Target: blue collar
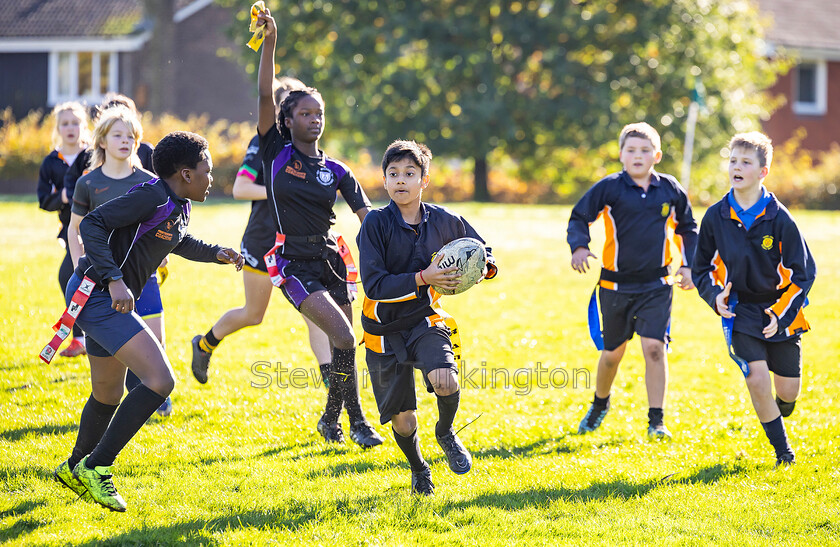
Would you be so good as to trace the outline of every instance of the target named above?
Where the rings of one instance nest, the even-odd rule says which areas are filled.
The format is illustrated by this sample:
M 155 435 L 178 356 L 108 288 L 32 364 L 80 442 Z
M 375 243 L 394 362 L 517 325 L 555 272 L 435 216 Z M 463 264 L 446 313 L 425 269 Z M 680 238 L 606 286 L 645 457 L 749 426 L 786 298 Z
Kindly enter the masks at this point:
M 730 190 L 727 196 L 729 204 L 748 231 L 758 216 L 762 214 L 772 199 L 771 195 L 763 185 L 761 187 L 762 194 L 757 202 L 747 209 L 744 209 L 736 200 L 734 196 L 734 190 Z

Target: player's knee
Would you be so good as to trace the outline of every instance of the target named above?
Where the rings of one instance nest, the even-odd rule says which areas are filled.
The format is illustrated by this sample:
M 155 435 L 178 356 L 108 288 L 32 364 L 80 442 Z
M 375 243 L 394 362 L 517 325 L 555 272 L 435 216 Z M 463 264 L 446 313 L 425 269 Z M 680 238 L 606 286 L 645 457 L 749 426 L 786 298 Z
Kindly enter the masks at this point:
M 122 398 L 124 391 L 124 383 L 104 382 L 94 382 L 92 385 L 92 393 L 95 399 L 103 404 L 112 405 L 118 405 Z
M 175 378 L 167 372 L 166 374 L 161 373 L 144 380 L 143 383 L 151 390 L 163 397 L 169 396 L 174 389 L 175 385 Z
M 771 389 L 769 375 L 765 372 L 753 370 L 745 380 L 749 391 L 755 393 L 760 393 Z
M 246 313 L 244 319 L 245 326 L 251 327 L 252 326 L 257 326 L 261 324 L 264 318 L 264 312 L 252 311 L 246 310 Z
M 392 417 L 392 429 L 398 434 L 403 437 L 408 437 L 417 429 L 417 422 L 416 413 L 413 411 L 406 411 L 401 413 L 397 414 Z
M 453 394 L 459 390 L 459 386 L 457 374 L 453 370 L 447 369 L 434 369 L 429 375 L 429 380 L 436 394 L 440 396 L 445 396 Z

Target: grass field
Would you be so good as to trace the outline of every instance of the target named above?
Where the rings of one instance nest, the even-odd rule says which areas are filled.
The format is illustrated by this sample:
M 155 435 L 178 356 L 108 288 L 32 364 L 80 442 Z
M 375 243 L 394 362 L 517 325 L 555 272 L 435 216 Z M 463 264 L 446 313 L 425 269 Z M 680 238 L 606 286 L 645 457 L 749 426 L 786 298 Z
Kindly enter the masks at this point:
M 210 384 L 200 386 L 189 373 L 190 338 L 207 330 L 222 312 L 243 302 L 242 282 L 233 268 L 191 263 L 174 256 L 163 292 L 169 356 L 177 373 L 173 416 L 163 419 L 154 416 L 118 457 L 114 481 L 130 507 L 120 515 L 74 499 L 51 479 L 52 470 L 71 450 L 81 409 L 90 392 L 87 359 L 57 359 L 47 367 L 37 357 L 63 307 L 56 276 L 62 253 L 55 240 L 57 216 L 39 211 L 34 200 L 0 200 L 0 333 L 0 542 L 22 545 L 184 544 L 375 544 L 387 545 L 630 544 L 825 545 L 840 542 L 840 401 L 836 398 L 840 269 L 840 214 L 820 212 L 796 212 L 820 269 L 807 312 L 814 331 L 804 337 L 803 394 L 787 426 L 799 462 L 790 469 L 773 469 L 775 458 L 751 406 L 741 374 L 726 354 L 718 319 L 694 292 L 675 294 L 667 421 L 676 438 L 670 444 L 647 441 L 644 366 L 638 341 L 632 341 L 613 390 L 612 409 L 600 431 L 584 437 L 573 434 L 591 399 L 597 353 L 587 336 L 586 305 L 597 275 L 580 276 L 571 270 L 565 236 L 568 207 L 456 204 L 493 247 L 501 270 L 498 278 L 445 301 L 445 308 L 460 321 L 469 385 L 465 382 L 456 428 L 476 420 L 459 434 L 475 457 L 473 472 L 461 477 L 451 473 L 433 436 L 436 408 L 432 395 L 418 393 L 421 442 L 438 490 L 432 499 L 416 499 L 409 495 L 409 472 L 387 426 L 377 426 L 387 444 L 365 453 L 352 443 L 340 448 L 327 447 L 313 428 L 323 408 L 325 389 L 299 379 L 293 388 L 287 375 L 270 383 L 251 369 L 259 361 L 304 370 L 318 369 L 309 351 L 303 322 L 278 291 L 263 325 L 229 336 L 214 354 Z M 197 204 L 190 231 L 204 239 L 237 247 L 247 217 L 248 205 L 229 203 Z M 342 204 L 337 227 L 353 241 L 359 224 Z M 363 389 L 363 404 L 372 422 L 379 422 L 369 385 Z M 598 241 L 603 231 L 599 222 L 592 230 Z M 537 377 L 537 365 L 554 372 Z M 359 352 L 359 369 L 364 372 L 364 352 Z

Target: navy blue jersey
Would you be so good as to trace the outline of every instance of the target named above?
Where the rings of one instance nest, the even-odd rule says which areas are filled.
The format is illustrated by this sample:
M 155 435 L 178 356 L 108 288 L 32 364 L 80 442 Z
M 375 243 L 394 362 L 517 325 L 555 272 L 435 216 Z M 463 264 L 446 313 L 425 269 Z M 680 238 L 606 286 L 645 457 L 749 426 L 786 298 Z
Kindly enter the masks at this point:
M 89 148 L 79 154 L 66 172 L 64 179 L 64 186 L 67 188 L 68 196 L 72 196 L 75 190 L 75 186 L 79 178 L 83 175 L 88 172 L 88 167 L 90 163 L 92 152 Z M 154 174 L 152 157 L 153 155 L 153 146 L 147 143 L 141 142 L 138 148 L 137 153 L 143 169 Z
M 383 325 L 408 317 L 419 316 L 418 322 L 432 320 L 422 312 L 437 303 L 441 295 L 430 286 L 417 287 L 414 275 L 431 264 L 433 255 L 449 242 L 467 236 L 485 242 L 465 219 L 444 207 L 420 202 L 421 222 L 416 229 L 406 223 L 393 200 L 385 207 L 374 209 L 367 214 L 357 237 L 360 258 L 359 268 L 365 295 L 363 307 L 363 324 L 367 320 Z M 365 342 L 368 348 L 382 354 L 384 341 L 382 337 L 365 335 Z M 487 247 L 488 260 L 492 257 L 491 248 Z
M 253 200 L 250 214 L 243 238 L 248 248 L 269 248 L 273 246 L 275 235 L 275 227 L 273 218 L 269 207 L 268 200 Z M 250 142 L 244 160 L 236 176 L 246 176 L 256 184 L 265 187 L 265 180 L 263 176 L 262 161 L 259 151 L 259 136 L 255 135 Z
M 734 331 L 763 339 L 762 329 L 770 322 L 764 310 L 770 308 L 778 318 L 778 332 L 769 341 L 785 340 L 807 331 L 809 327 L 802 310 L 809 291 L 816 277 L 816 265 L 807 245 L 790 213 L 771 192 L 771 201 L 747 231 L 726 197 L 707 210 L 702 222 L 691 274 L 700 296 L 716 311 L 715 300 L 728 282 L 732 283 L 731 294 L 737 294 L 738 304 L 735 308 Z
M 319 156 L 314 158 L 301 153 L 289 142 L 285 141 L 274 125 L 265 135 L 260 135 L 260 152 L 263 163 L 263 172 L 270 182 L 267 186 L 269 207 L 276 232 L 290 236 L 279 253 L 286 258 L 307 258 L 320 257 L 325 239 L 321 239 L 318 243 L 309 243 L 303 240 L 308 236 L 326 236 L 335 221 L 334 205 L 339 191 L 354 212 L 370 206 L 370 202 L 349 167 L 319 151 Z
M 140 296 L 143 287 L 165 257 L 172 252 L 193 261 L 222 263 L 216 256 L 221 247 L 207 244 L 186 233 L 191 211 L 191 201 L 177 196 L 164 180 L 155 179 L 132 188 L 129 192 L 98 207 L 86 215 L 79 226 L 85 246 L 85 255 L 80 258 L 76 272 L 80 278 L 87 276 L 101 286 L 105 286 L 102 281 L 121 275 L 136 299 Z
M 589 189 L 573 208 L 568 225 L 567 240 L 572 252 L 581 247 L 588 248 L 590 240 L 589 226 L 603 215 L 605 224 L 606 240 L 601 258 L 605 271 L 599 284 L 604 288 L 624 292 L 641 292 L 653 289 L 669 282 L 664 275 L 660 275 L 662 268 L 670 266 L 673 260 L 670 243 L 674 241 L 680 253 L 678 267 L 691 265 L 697 238 L 697 228 L 687 194 L 677 180 L 669 175 L 653 172 L 648 190 L 637 185 L 625 170 L 606 177 Z M 616 272 L 615 278 L 659 271 L 648 280 L 610 281 L 603 278 L 605 273 Z
M 58 211 L 61 228 L 57 237 L 67 241 L 67 229 L 69 224 L 71 209 L 70 203 L 64 203 L 61 198 L 61 194 L 64 187 L 64 177 L 69 167 L 63 155 L 58 150 L 53 150 L 43 161 L 39 171 L 39 176 L 37 188 L 37 195 L 40 208 L 47 211 Z M 68 201 L 72 201 L 72 193 L 68 191 Z

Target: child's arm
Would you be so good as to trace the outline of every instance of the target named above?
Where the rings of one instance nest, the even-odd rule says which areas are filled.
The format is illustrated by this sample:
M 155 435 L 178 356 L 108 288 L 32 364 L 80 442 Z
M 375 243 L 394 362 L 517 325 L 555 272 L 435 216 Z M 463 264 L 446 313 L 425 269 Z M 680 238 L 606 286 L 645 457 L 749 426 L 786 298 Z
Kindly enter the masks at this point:
M 255 137 L 249 144 L 244 160 L 235 178 L 232 193 L 234 199 L 241 200 L 250 200 L 255 201 L 267 199 L 267 192 L 266 187 L 255 182 L 261 168 L 261 157 L 259 153 L 259 144 L 258 137 Z
M 37 195 L 40 208 L 47 211 L 56 211 L 61 209 L 65 202 L 62 199 L 62 194 L 53 183 L 50 178 L 49 170 L 47 166 L 47 160 L 45 159 L 40 168 L 37 189 Z
M 384 239 L 383 233 L 386 228 L 381 213 L 371 213 L 364 219 L 357 238 L 360 260 L 359 268 L 362 283 L 367 297 L 373 300 L 384 301 L 392 301 L 411 300 L 417 298 L 419 286 L 433 284 L 453 288 L 458 285 L 449 281 L 456 268 L 438 270 L 436 263 L 432 264 L 425 270 L 418 272 L 392 273 L 388 271 L 385 260 L 388 247 Z M 438 256 L 437 263 L 442 258 Z
M 603 183 L 597 183 L 585 193 L 574 207 L 571 213 L 567 230 L 567 239 L 572 255 L 571 265 L 574 270 L 584 274 L 589 268 L 588 258 L 598 259 L 589 249 L 590 236 L 589 227 L 601 214 L 606 204 Z
M 69 201 L 72 201 L 74 195 L 76 183 L 83 175 L 88 162 L 89 162 L 91 155 L 90 149 L 87 149 L 80 152 L 72 164 L 68 168 L 64 176 L 63 185 L 65 193 Z
M 257 25 L 265 25 L 264 41 L 261 53 L 258 76 L 258 131 L 260 135 L 266 135 L 271 128 L 276 122 L 276 118 L 274 98 L 272 87 L 275 69 L 274 62 L 277 34 L 276 23 L 270 14 L 270 10 L 258 13 Z
M 172 252 L 189 260 L 199 262 L 210 262 L 234 264 L 240 271 L 244 264 L 244 258 L 231 248 L 224 248 L 218 245 L 212 245 L 204 242 L 188 233 L 174 249 Z
M 680 251 L 681 261 L 676 274 L 678 285 L 686 291 L 695 288 L 691 276 L 691 263 L 696 249 L 698 229 L 687 194 L 681 186 L 677 185 L 678 199 L 675 208 L 676 225 L 674 233 L 674 241 Z

